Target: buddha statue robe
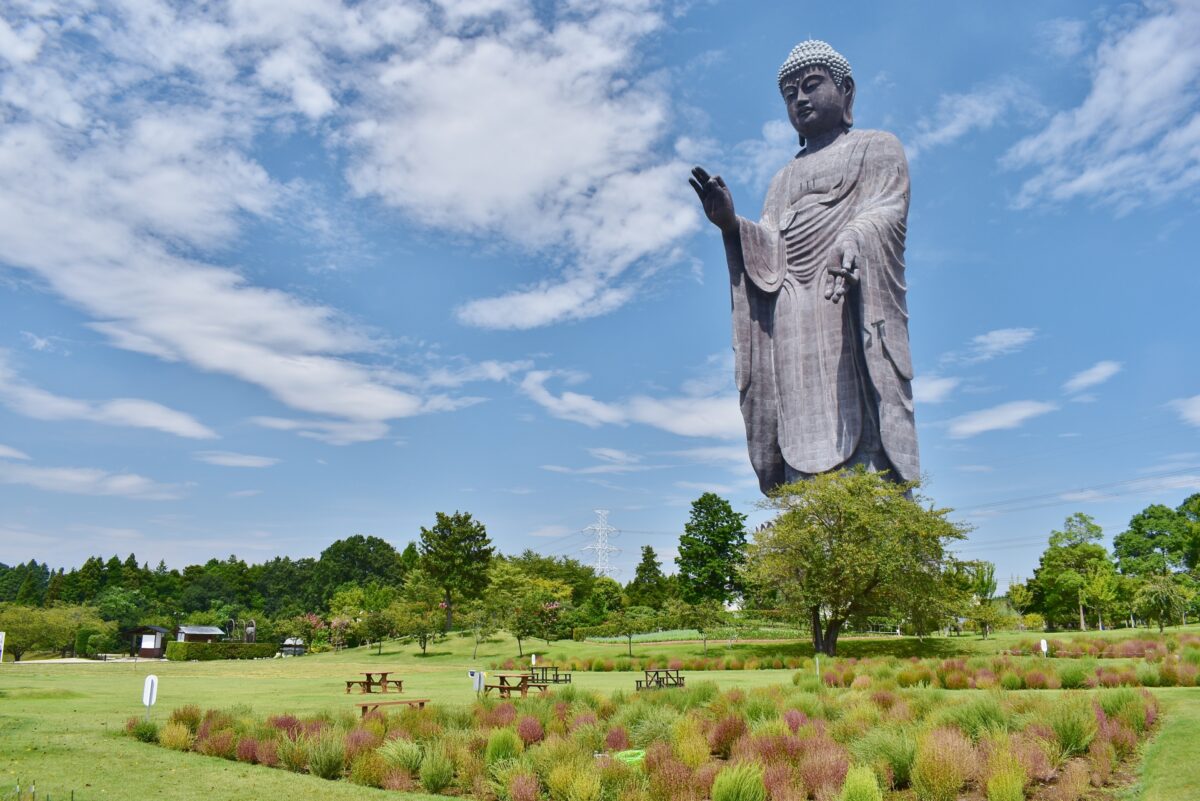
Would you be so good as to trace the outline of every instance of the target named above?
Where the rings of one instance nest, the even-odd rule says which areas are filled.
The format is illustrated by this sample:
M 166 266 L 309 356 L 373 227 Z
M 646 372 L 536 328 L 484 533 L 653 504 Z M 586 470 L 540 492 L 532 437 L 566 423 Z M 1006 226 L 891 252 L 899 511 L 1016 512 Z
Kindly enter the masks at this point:
M 800 154 L 773 177 L 759 223 L 739 218 L 739 232 L 724 237 L 731 280 L 735 377 L 747 433 L 750 458 L 764 492 L 786 482 L 860 463 L 900 480 L 918 479 L 920 470 L 914 419 L 903 254 L 909 196 L 907 163 L 899 141 L 887 132 L 852 130 L 818 151 Z M 855 244 L 858 281 L 838 304 L 825 297 L 829 264 L 836 264 L 846 242 Z

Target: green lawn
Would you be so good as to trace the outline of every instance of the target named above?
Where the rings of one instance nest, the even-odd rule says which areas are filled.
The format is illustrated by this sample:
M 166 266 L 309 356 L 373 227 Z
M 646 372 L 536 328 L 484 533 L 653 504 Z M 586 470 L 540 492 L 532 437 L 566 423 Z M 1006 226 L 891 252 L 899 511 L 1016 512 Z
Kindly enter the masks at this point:
M 0 668 L 0 799 L 20 780 L 37 782 L 40 797 L 88 799 L 150 797 L 204 801 L 318 796 L 331 799 L 384 797 L 387 792 L 140 744 L 118 732 L 125 718 L 143 711 L 140 701 L 144 676 L 154 672 L 160 679 L 155 719 L 162 721 L 172 708 L 189 703 L 222 708 L 241 705 L 263 713 L 302 713 L 349 708 L 361 697 L 344 693 L 344 681 L 362 670 L 390 669 L 405 680 L 405 697 L 427 697 L 438 703 L 471 703 L 474 699 L 466 670 L 516 654 L 515 642 L 504 638 L 481 646 L 478 661 L 472 664 L 470 640 L 455 638 L 431 646 L 425 658 L 412 646 L 387 645 L 381 655 L 362 649 L 283 660 L 244 662 L 170 663 L 3 664 Z M 1149 748 L 1141 780 L 1131 797 L 1143 801 L 1191 801 L 1200 796 L 1200 761 L 1180 759 L 1200 741 L 1200 689 L 1161 690 L 1166 722 Z M 986 642 L 973 637 L 925 639 L 897 638 L 845 640 L 841 650 L 846 656 L 896 655 L 935 656 L 994 652 L 1022 637 L 1004 635 Z M 690 679 L 712 681 L 721 686 L 759 686 L 790 681 L 792 670 L 693 672 Z M 578 686 L 604 691 L 632 690 L 635 673 L 574 673 Z M 550 656 L 588 657 L 625 654 L 625 644 L 563 643 L 548 648 Z M 732 650 L 740 657 L 769 654 L 809 655 L 812 651 L 803 644 L 738 643 Z M 701 643 L 634 644 L 634 655 L 699 656 Z M 731 655 L 727 643 L 710 643 L 709 655 Z M 541 642 L 525 646 L 547 651 Z

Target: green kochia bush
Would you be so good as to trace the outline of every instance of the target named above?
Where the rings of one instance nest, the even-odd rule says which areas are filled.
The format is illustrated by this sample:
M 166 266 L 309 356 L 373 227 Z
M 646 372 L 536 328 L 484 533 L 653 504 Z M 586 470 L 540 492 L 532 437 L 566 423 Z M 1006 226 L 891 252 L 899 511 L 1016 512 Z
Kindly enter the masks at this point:
M 381 757 L 391 766 L 402 769 L 411 776 L 415 776 L 419 770 L 423 759 L 423 751 L 419 744 L 411 741 L 400 739 L 394 739 L 384 743 L 378 750 Z
M 308 743 L 308 764 L 309 772 L 318 777 L 328 779 L 340 778 L 342 774 L 346 755 L 344 739 L 339 732 L 331 731 L 323 731 Z
M 485 763 L 489 766 L 501 761 L 515 759 L 523 751 L 523 744 L 521 739 L 515 731 L 509 728 L 495 729 L 489 736 L 485 751 Z
M 1053 730 L 1061 752 L 1065 757 L 1084 753 L 1097 733 L 1097 721 L 1090 702 L 1085 698 L 1067 696 L 1052 705 L 1048 713 L 1047 722 Z
M 452 758 L 441 749 L 437 747 L 425 756 L 420 769 L 420 781 L 423 788 L 428 792 L 437 794 L 450 785 L 454 778 L 454 764 Z
M 200 661 L 234 659 L 256 659 L 273 657 L 278 649 L 274 643 L 234 643 L 176 642 L 167 642 L 166 659 L 173 661 Z
M 757 763 L 747 762 L 725 767 L 717 774 L 712 787 L 711 797 L 712 801 L 766 801 L 766 791 L 763 781 L 763 769 Z
M 855 766 L 850 769 L 843 785 L 839 801 L 883 801 L 883 795 L 872 769 L 862 766 Z
M 910 784 L 912 767 L 916 757 L 917 746 L 912 734 L 902 729 L 876 728 L 869 731 L 862 737 L 852 743 L 851 748 L 856 761 L 872 767 L 884 782 L 896 789 L 903 789 Z

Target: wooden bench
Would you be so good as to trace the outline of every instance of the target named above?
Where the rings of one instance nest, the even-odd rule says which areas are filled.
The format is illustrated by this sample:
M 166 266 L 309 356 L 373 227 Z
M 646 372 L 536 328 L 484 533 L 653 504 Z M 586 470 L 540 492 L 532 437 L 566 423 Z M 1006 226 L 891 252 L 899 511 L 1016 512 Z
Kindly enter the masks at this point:
M 356 704 L 361 710 L 362 718 L 382 706 L 397 705 L 403 705 L 423 709 L 426 703 L 429 703 L 431 699 L 423 698 L 421 699 L 385 700 L 362 702 Z
M 358 685 L 360 688 L 360 692 L 364 693 L 368 693 L 369 691 L 370 682 L 363 680 L 346 680 L 346 693 L 349 694 L 353 686 Z

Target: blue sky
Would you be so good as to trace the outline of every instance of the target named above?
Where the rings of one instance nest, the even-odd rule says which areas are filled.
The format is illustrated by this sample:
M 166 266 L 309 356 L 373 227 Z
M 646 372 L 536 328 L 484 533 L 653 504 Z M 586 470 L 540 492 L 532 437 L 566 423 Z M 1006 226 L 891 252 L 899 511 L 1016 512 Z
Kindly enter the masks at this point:
M 1075 510 L 1093 514 L 1111 537 L 1148 502 L 1175 504 L 1200 487 L 1200 371 L 1196 370 L 1197 190 L 1200 185 L 1200 2 L 1026 4 L 1000 13 L 976 4 L 610 1 L 428 0 L 52 3 L 14 0 L 0 14 L 0 560 L 76 565 L 89 554 L 128 554 L 177 566 L 233 553 L 249 560 L 316 554 L 334 539 L 363 532 L 403 545 L 439 511 L 470 510 L 502 548 L 579 556 L 595 507 L 612 510 L 621 580 L 629 580 L 641 543 L 671 560 L 691 500 L 710 488 L 761 522 L 732 382 L 728 285 L 719 237 L 702 218 L 685 179 L 696 162 L 726 177 L 740 213 L 756 218 L 767 180 L 795 152 L 774 75 L 793 44 L 809 36 L 828 40 L 850 60 L 857 83 L 856 126 L 893 130 L 907 146 L 913 183 L 907 259 L 919 435 L 928 494 L 976 527 L 962 555 L 995 560 L 1000 576 L 1028 576 L 1049 531 Z

